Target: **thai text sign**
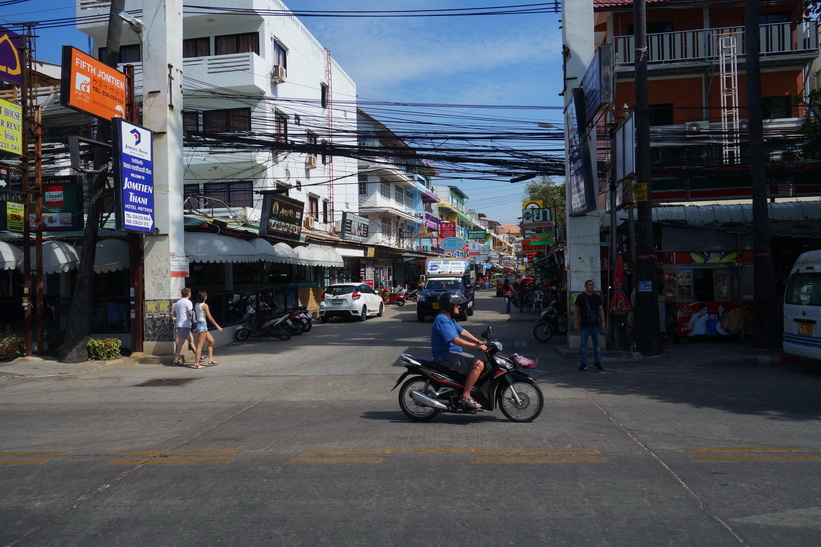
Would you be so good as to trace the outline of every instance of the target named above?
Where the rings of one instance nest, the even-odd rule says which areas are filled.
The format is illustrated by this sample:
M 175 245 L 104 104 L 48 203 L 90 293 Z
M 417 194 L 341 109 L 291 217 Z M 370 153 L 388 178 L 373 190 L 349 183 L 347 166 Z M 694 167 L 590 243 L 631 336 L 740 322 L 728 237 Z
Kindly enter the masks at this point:
M 263 197 L 262 217 L 260 223 L 260 235 L 277 236 L 295 241 L 300 239 L 304 207 L 305 203 L 283 195 L 268 193 Z
M 369 222 L 367 218 L 345 211 L 347 212 L 343 212 L 342 221 L 342 231 L 341 235 L 342 239 L 354 241 L 363 242 L 369 237 Z
M 5 152 L 17 155 L 22 155 L 22 106 L 0 99 L 0 152 Z
M 487 238 L 487 232 L 483 230 L 469 230 L 468 232 L 467 239 L 485 241 Z
M 114 125 L 115 163 L 117 167 L 117 180 L 120 187 L 118 192 L 120 217 L 118 223 L 122 229 L 148 233 L 154 233 L 154 196 L 152 131 L 119 119 Z
M 451 222 L 440 222 L 439 229 L 439 234 L 441 238 L 447 238 L 456 236 L 456 227 L 455 223 Z
M 62 105 L 86 112 L 107 120 L 125 115 L 126 92 L 126 78 L 123 73 L 70 46 L 63 46 L 61 94 L 60 100 Z

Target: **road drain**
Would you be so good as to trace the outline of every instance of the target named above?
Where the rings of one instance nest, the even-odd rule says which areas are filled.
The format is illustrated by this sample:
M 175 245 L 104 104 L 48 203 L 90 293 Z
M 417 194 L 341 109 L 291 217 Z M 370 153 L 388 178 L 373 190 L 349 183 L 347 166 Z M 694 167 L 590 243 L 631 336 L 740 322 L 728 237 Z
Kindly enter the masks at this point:
M 134 386 L 135 387 L 150 387 L 173 386 L 180 386 L 188 383 L 197 379 L 198 378 L 165 378 L 163 379 L 154 379 L 143 382 Z

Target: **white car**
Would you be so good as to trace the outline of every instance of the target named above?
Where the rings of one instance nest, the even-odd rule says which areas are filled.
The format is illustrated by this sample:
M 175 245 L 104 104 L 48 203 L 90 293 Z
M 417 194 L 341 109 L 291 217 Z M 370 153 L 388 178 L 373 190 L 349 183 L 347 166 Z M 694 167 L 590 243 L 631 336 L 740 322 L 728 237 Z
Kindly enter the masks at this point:
M 338 283 L 327 287 L 322 296 L 319 313 L 320 319 L 323 323 L 327 323 L 331 317 L 344 317 L 357 318 L 363 322 L 369 316 L 382 317 L 384 310 L 384 304 L 382 299 L 370 285 L 362 283 Z

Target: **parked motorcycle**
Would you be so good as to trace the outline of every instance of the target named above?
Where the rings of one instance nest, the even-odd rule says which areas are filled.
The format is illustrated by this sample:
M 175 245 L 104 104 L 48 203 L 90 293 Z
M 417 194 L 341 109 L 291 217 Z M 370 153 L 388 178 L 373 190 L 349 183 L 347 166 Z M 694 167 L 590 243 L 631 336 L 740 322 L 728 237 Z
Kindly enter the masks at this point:
M 407 293 L 401 291 L 396 293 L 383 293 L 383 302 L 387 305 L 395 304 L 400 307 L 405 305 L 407 298 Z
M 554 334 L 563 334 L 560 332 L 559 319 L 560 315 L 564 315 L 560 311 L 560 305 L 557 300 L 553 300 L 542 312 L 533 330 L 533 334 L 536 339 L 541 342 L 547 342 L 552 338 Z
M 287 340 L 291 338 L 293 331 L 290 325 L 289 312 L 287 312 L 261 317 L 255 313 L 246 313 L 239 327 L 234 334 L 235 340 L 242 342 L 247 340 L 251 337 L 266 336 L 272 336 L 277 337 L 282 340 Z
M 406 296 L 407 300 L 415 302 L 418 300 L 418 289 L 413 289 L 412 291 L 408 292 Z
M 299 335 L 312 329 L 312 314 L 304 307 L 299 307 L 288 310 L 290 324 L 288 326 L 292 328 L 293 334 Z
M 544 398 L 541 390 L 532 377 L 518 369 L 535 367 L 535 363 L 531 360 L 515 354 L 508 356 L 501 353 L 503 348 L 500 342 L 492 338 L 492 330 L 489 326 L 482 334 L 488 348 L 486 355 L 488 365 L 472 389 L 472 397 L 483 406 L 481 410 L 492 411 L 497 405 L 505 417 L 514 422 L 529 422 L 538 417 L 543 408 Z M 476 413 L 475 409 L 467 409 L 459 403 L 465 380 L 464 376 L 432 360 L 419 358 L 403 353 L 399 358 L 407 369 L 398 379 L 392 391 L 408 378 L 401 387 L 398 396 L 400 408 L 406 416 L 415 421 L 429 421 L 441 412 Z

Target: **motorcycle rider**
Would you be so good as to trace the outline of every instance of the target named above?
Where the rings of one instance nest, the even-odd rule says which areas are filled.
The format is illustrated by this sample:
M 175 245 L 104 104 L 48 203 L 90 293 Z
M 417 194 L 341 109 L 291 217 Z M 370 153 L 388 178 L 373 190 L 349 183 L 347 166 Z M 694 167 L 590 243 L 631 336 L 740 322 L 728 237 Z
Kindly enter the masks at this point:
M 484 352 L 488 349 L 486 344 L 461 327 L 454 318 L 459 312 L 459 307 L 467 302 L 463 295 L 456 293 L 445 292 L 438 299 L 440 311 L 434 321 L 431 333 L 431 349 L 433 358 L 440 364 L 465 376 L 465 384 L 459 403 L 468 409 L 475 410 L 482 407 L 471 396 L 471 390 L 485 368 L 485 361 L 459 349 L 468 348 L 478 349 Z

